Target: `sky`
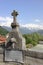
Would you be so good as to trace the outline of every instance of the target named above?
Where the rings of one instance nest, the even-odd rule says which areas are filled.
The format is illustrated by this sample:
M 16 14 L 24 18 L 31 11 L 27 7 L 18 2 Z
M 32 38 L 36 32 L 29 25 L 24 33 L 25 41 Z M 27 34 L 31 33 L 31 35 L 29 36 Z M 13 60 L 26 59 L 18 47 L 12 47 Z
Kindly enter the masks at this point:
M 34 28 L 38 28 L 43 29 L 43 0 L 0 0 L 0 25 L 5 26 L 10 26 L 11 22 L 13 21 L 13 17 L 11 15 L 12 11 L 15 10 L 17 11 L 19 15 L 17 17 L 17 21 L 20 25 L 21 26 L 29 28 L 29 27 Z

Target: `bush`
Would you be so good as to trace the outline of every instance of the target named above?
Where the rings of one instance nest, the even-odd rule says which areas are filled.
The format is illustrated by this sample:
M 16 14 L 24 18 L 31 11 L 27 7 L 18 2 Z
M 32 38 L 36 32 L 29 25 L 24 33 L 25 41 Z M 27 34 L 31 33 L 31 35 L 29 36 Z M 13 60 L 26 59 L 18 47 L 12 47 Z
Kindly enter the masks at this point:
M 32 45 L 34 46 L 38 44 L 36 41 L 32 41 Z
M 28 48 L 31 44 L 34 46 L 38 44 L 39 40 L 43 40 L 43 35 L 39 35 L 41 34 L 34 32 L 36 33 L 28 34 L 24 34 L 23 36 L 25 37 L 26 41 L 26 45 Z M 30 45 L 28 45 L 29 43 Z
M 32 44 L 28 44 L 27 43 L 26 48 L 32 48 L 34 46 Z

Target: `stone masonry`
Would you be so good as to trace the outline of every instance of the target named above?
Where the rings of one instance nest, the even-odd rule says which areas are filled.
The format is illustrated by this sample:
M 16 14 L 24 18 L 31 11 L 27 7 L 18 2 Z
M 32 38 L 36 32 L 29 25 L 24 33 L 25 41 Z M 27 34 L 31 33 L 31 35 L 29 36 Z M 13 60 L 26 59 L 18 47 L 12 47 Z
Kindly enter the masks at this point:
M 12 31 L 8 34 L 7 43 L 7 45 L 10 40 L 16 44 L 13 44 L 14 48 L 16 49 L 23 50 L 24 48 L 24 51 L 26 47 L 25 42 L 25 40 L 19 30 L 19 24 L 17 23 L 17 19 L 16 18 L 18 14 L 19 13 L 14 10 L 11 15 L 13 16 L 13 23 L 11 23 Z

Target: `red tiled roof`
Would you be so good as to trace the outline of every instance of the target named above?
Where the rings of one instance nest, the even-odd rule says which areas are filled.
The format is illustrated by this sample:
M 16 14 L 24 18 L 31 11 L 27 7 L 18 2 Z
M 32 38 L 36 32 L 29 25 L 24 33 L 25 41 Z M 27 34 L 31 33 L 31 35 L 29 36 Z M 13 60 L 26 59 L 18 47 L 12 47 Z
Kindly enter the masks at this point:
M 0 35 L 0 44 L 5 42 L 6 40 L 6 38 L 5 37 Z

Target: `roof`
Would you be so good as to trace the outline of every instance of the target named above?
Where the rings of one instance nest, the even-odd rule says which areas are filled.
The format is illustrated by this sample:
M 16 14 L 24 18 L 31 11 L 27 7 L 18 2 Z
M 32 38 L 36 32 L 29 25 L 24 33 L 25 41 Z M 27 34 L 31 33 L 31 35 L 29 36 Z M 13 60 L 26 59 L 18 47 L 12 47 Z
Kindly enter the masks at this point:
M 3 44 L 6 40 L 6 38 L 4 36 L 0 35 L 0 44 Z

